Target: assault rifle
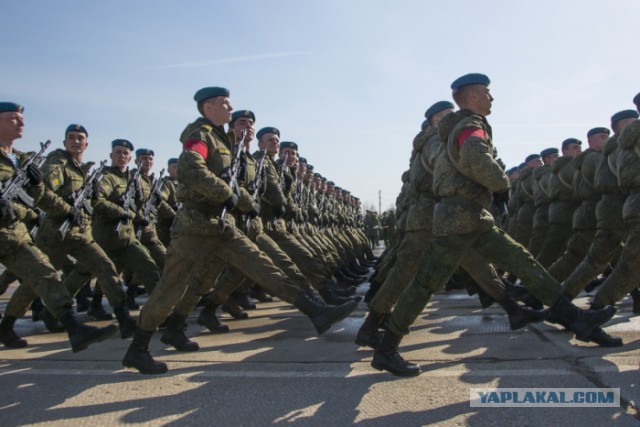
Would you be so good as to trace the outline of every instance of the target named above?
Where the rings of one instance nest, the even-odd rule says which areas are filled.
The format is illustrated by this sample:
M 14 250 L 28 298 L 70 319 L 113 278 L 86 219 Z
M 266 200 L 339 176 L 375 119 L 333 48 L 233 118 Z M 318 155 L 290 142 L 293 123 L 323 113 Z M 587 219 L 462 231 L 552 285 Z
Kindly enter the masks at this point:
M 162 183 L 161 179 L 166 169 L 161 169 L 159 176 L 153 183 L 149 197 L 143 206 L 143 221 L 147 222 L 151 225 L 151 215 L 157 213 L 156 206 L 158 202 L 162 200 L 162 196 L 161 189 Z M 136 232 L 136 236 L 139 240 L 142 236 L 143 226 L 138 226 Z
M 90 199 L 103 177 L 102 171 L 108 161 L 104 160 L 99 163 L 100 164 L 91 174 L 86 180 L 84 185 L 78 190 L 71 195 L 73 217 L 78 219 L 82 209 L 90 216 L 93 214 L 93 209 L 89 201 Z M 69 229 L 73 224 L 71 219 L 67 217 L 58 230 L 61 239 L 63 241 Z
M 244 139 L 247 131 L 243 129 L 238 143 L 236 145 L 233 159 L 228 171 L 228 177 L 229 181 L 227 181 L 232 191 L 232 195 L 236 191 L 237 187 L 237 178 L 239 170 L 240 163 L 240 159 L 243 149 Z M 221 231 L 225 231 L 224 230 L 226 226 L 224 219 L 225 220 L 227 212 L 227 206 L 225 205 L 220 215 L 219 220 L 219 226 Z
M 260 203 L 260 198 L 259 194 L 262 186 L 264 167 L 265 158 L 267 154 L 265 150 L 262 150 L 262 156 L 257 168 L 256 177 L 253 182 L 249 185 L 249 189 L 252 193 L 252 198 L 257 205 L 261 204 Z M 251 217 L 247 217 L 245 225 L 247 230 L 248 229 Z
M 40 168 L 46 159 L 43 154 L 51 143 L 49 139 L 45 143 L 40 143 L 41 147 L 40 151 L 30 156 L 22 165 L 18 167 L 13 177 L 5 181 L 0 188 L 0 206 L 2 207 L 4 216 L 8 216 L 13 222 L 16 218 L 15 213 L 11 206 L 12 202 L 17 198 L 32 209 L 34 205 L 33 199 L 24 191 L 24 186 L 29 180 L 27 169 L 32 163 L 35 167 Z
M 135 203 L 136 195 L 140 193 L 140 186 L 139 182 L 140 172 L 140 166 L 134 172 L 129 182 L 128 186 L 126 190 L 122 197 L 122 207 L 127 213 L 131 210 L 135 212 L 137 209 Z M 128 219 L 120 219 L 116 227 L 116 231 L 120 233 L 122 226 L 128 222 Z

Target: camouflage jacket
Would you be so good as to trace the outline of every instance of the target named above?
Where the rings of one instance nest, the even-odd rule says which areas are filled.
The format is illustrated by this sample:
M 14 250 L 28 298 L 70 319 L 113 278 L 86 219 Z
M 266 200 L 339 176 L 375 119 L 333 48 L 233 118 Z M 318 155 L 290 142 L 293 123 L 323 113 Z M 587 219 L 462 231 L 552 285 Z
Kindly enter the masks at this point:
M 264 191 L 261 196 L 260 203 L 261 208 L 260 215 L 265 222 L 271 222 L 276 218 L 276 214 L 285 208 L 286 202 L 286 198 L 283 192 L 280 180 L 279 168 L 273 159 L 267 155 L 263 165 L 266 180 L 264 182 Z M 259 162 L 263 155 L 263 151 L 258 151 L 253 154 L 254 159 Z
M 485 118 L 463 109 L 444 117 L 439 126 L 440 139 L 445 144 L 445 148 L 439 152 L 434 173 L 434 193 L 442 199 L 435 206 L 433 231 L 435 235 L 463 234 L 480 232 L 490 229 L 495 225 L 493 217 L 487 209 L 491 203 L 494 192 L 505 192 L 509 187 L 509 182 L 501 166 L 495 161 L 492 140 L 492 130 Z
M 123 219 L 128 217 L 133 218 L 136 212 L 126 211 L 122 205 L 122 199 L 128 188 L 132 174 L 129 170 L 121 171 L 118 167 L 108 166 L 103 169 L 103 178 L 100 184 L 96 202 L 94 204 L 94 212 L 92 225 L 94 239 L 106 250 L 113 249 L 133 244 L 136 240 L 132 221 Z M 122 227 L 120 233 L 115 230 L 122 219 Z M 135 205 L 137 209 L 140 204 L 140 199 L 138 193 Z
M 431 230 L 433 221 L 433 212 L 435 205 L 435 196 L 432 189 L 433 185 L 433 171 L 435 167 L 434 163 L 437 151 L 443 146 L 439 139 L 437 128 L 430 128 L 421 132 L 414 138 L 413 147 L 416 156 L 410 167 L 410 177 L 411 193 L 414 201 L 409 208 L 407 215 L 406 231 L 419 230 Z
M 35 210 L 18 200 L 15 200 L 10 204 L 16 218 L 13 222 L 10 218 L 0 218 L 0 234 L 4 234 L 8 233 L 15 236 L 17 232 L 19 235 L 26 234 L 25 238 L 28 238 L 27 227 L 24 223 L 32 223 L 38 216 Z M 16 169 L 11 159 L 0 150 L 0 182 L 4 182 L 10 179 L 15 175 Z M 32 198 L 35 205 L 43 195 L 45 190 L 44 185 L 33 186 L 27 183 L 26 192 Z M 16 156 L 20 165 L 24 164 L 30 157 L 34 153 L 26 153 L 14 149 L 13 152 Z

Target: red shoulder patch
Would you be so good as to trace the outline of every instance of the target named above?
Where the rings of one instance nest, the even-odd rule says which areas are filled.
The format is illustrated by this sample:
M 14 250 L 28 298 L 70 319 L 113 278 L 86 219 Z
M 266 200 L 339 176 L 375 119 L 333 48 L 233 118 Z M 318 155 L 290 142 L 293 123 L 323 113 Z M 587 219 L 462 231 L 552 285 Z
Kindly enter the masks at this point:
M 479 128 L 467 128 L 462 131 L 459 136 L 457 142 L 457 147 L 459 151 L 465 141 L 471 137 L 478 137 L 486 140 L 486 135 L 485 131 Z
M 196 152 L 201 155 L 206 160 L 208 153 L 208 149 L 206 145 L 202 140 L 194 139 L 190 139 L 185 142 L 183 146 L 183 151 L 191 151 Z

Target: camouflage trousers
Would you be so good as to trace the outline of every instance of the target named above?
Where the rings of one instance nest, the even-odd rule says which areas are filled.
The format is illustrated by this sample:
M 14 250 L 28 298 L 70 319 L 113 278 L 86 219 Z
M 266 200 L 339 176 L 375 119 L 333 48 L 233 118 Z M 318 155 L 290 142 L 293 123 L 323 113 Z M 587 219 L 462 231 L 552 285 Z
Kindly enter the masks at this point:
M 49 227 L 43 225 L 36 238 L 36 243 L 48 256 L 53 266 L 59 270 L 63 270 L 69 255 L 75 259 L 77 265 L 65 278 L 63 283 L 69 294 L 73 297 L 84 284 L 94 276 L 98 279 L 107 298 L 112 307 L 122 306 L 125 298 L 122 282 L 114 264 L 109 258 L 103 249 L 93 240 L 90 230 L 82 232 L 73 227 L 68 233 L 62 243 L 57 235 L 57 227 Z
M 418 262 L 419 266 L 418 271 L 410 285 L 401 295 L 388 323 L 388 329 L 396 335 L 406 335 L 410 327 L 425 307 L 432 295 L 442 287 L 460 265 L 460 261 L 472 250 L 479 254 L 488 262 L 515 274 L 522 279 L 531 293 L 548 306 L 553 305 L 562 295 L 562 288 L 531 255 L 524 247 L 516 242 L 502 230 L 495 227 L 485 232 L 462 235 L 439 236 L 434 238 L 425 254 Z
M 12 229 L 0 228 L 0 262 L 10 271 L 22 279 L 18 287 L 8 302 L 5 312 L 5 316 L 22 317 L 26 311 L 20 294 L 29 293 L 40 297 L 53 315 L 57 318 L 66 310 L 72 307 L 74 301 L 59 280 L 57 271 L 51 264 L 47 256 L 33 244 L 24 224 L 19 222 Z
M 560 256 L 566 248 L 566 244 L 572 233 L 572 229 L 570 225 L 562 223 L 550 223 L 542 248 L 536 257 L 539 263 L 546 268 L 553 264 Z
M 228 263 L 242 272 L 252 280 L 268 289 L 282 289 L 282 296 L 299 294 L 299 288 L 277 267 L 273 264 L 272 260 L 231 223 L 220 235 L 204 234 L 173 234 L 171 244 L 167 251 L 165 267 L 162 277 L 157 286 L 143 306 L 138 320 L 140 328 L 146 331 L 154 331 L 168 316 L 179 301 L 182 314 L 189 314 L 203 295 L 211 288 L 211 279 L 219 276 Z M 290 298 L 288 302 L 294 302 Z
M 596 229 L 587 229 L 575 230 L 568 241 L 564 253 L 548 268 L 548 272 L 558 281 L 561 282 L 569 276 L 577 267 L 587 254 L 590 246 L 595 237 Z
M 549 229 L 548 214 L 548 205 L 544 205 L 537 208 L 534 214 L 531 234 L 527 245 L 527 249 L 532 255 L 537 256 L 543 247 L 545 238 Z
M 261 233 L 251 239 L 261 251 L 265 253 L 275 265 L 286 275 L 290 282 L 278 281 L 258 282 L 262 287 L 272 294 L 285 301 L 294 302 L 301 291 L 310 291 L 311 287 L 307 280 L 294 263 L 277 245 L 273 240 L 264 233 Z M 246 274 L 240 269 L 228 264 L 219 278 L 213 277 L 208 278 L 213 288 L 212 297 L 213 302 L 218 305 L 223 304 L 230 295 L 249 280 Z M 184 295 L 174 309 L 177 314 L 189 315 L 199 300 L 206 291 L 207 286 L 205 282 L 201 285 L 188 286 Z M 206 277 L 201 280 L 207 281 Z

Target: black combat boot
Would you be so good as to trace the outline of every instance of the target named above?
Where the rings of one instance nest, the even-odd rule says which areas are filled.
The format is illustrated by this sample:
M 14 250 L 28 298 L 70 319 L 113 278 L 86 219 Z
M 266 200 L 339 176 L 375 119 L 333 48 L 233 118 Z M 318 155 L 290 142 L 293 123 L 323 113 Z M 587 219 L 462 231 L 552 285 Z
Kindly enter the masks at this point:
M 398 351 L 400 341 L 402 340 L 402 336 L 397 336 L 387 329 L 380 343 L 376 349 L 371 364 L 371 366 L 378 370 L 385 370 L 397 376 L 409 377 L 419 375 L 421 371 L 419 365 L 404 360 Z
M 154 360 L 148 350 L 149 343 L 153 333 L 137 328 L 132 341 L 122 362 L 123 366 L 136 369 L 143 374 L 159 374 L 166 373 L 168 370 L 166 363 Z
M 119 307 L 114 307 L 114 313 L 118 322 L 120 333 L 121 339 L 126 339 L 132 337 L 136 331 L 137 327 L 137 323 L 135 319 L 132 318 L 124 303 Z
M 528 323 L 532 323 L 544 321 L 549 315 L 548 310 L 534 310 L 523 307 L 519 304 L 507 293 L 498 301 L 508 315 L 511 330 L 517 330 L 525 327 Z
M 349 297 L 341 296 L 335 293 L 334 289 L 326 285 L 323 289 L 318 291 L 320 295 L 324 300 L 328 304 L 335 305 L 339 305 L 344 304 L 350 301 L 355 301 L 356 303 L 360 301 L 362 297 L 358 296 Z
M 88 311 L 90 303 L 89 298 L 92 293 L 90 283 L 88 283 L 84 285 L 80 289 L 75 296 L 76 304 L 76 311 L 77 313 Z
M 251 300 L 247 292 L 236 291 L 232 293 L 232 296 L 239 306 L 245 310 L 254 310 L 257 308 L 255 302 Z
M 227 313 L 231 315 L 234 319 L 241 320 L 247 319 L 249 317 L 247 313 L 243 310 L 232 296 L 229 296 L 222 306 L 222 310 Z
M 12 316 L 5 316 L 0 322 L 0 341 L 5 347 L 10 348 L 23 348 L 27 346 L 27 341 L 19 337 L 15 332 L 13 328 L 15 323 L 17 319 Z
M 214 334 L 229 333 L 229 326 L 220 322 L 216 315 L 216 310 L 218 306 L 209 298 L 205 299 L 205 304 L 201 311 L 197 320 L 197 324 L 204 326 L 212 333 Z
M 87 311 L 87 315 L 91 317 L 96 320 L 111 320 L 113 317 L 113 315 L 105 310 L 102 304 L 102 292 L 97 292 L 93 295 L 90 306 Z
M 164 331 L 161 337 L 161 341 L 165 344 L 173 346 L 176 350 L 186 352 L 193 352 L 199 350 L 199 344 L 188 339 L 185 334 L 185 328 L 186 316 L 178 314 L 174 312 L 169 316 L 166 329 Z
M 358 346 L 369 347 L 373 349 L 377 349 L 382 337 L 382 333 L 379 329 L 385 319 L 385 315 L 372 310 L 368 314 L 363 324 L 359 330 L 356 337 L 355 342 Z
M 102 341 L 111 337 L 117 332 L 118 328 L 114 325 L 109 325 L 105 327 L 99 328 L 92 326 L 86 325 L 77 319 L 73 310 L 68 308 L 60 317 L 59 320 L 67 332 L 73 353 L 75 353 L 86 349 L 91 344 Z
M 630 292 L 633 301 L 632 312 L 635 314 L 640 314 L 640 289 L 636 287 L 633 291 Z
M 40 297 L 36 297 L 33 301 L 30 306 L 31 312 L 31 317 L 33 322 L 36 322 L 41 320 L 39 317 L 40 313 L 45 307 Z
M 252 288 L 250 292 L 250 296 L 255 299 L 261 302 L 273 302 L 273 298 L 264 291 L 260 286 L 256 284 Z
M 50 312 L 46 307 L 42 307 L 44 308 L 38 312 L 37 319 L 43 322 L 48 331 L 53 332 L 62 332 L 66 329 L 60 323 Z
M 348 317 L 350 313 L 354 311 L 358 304 L 358 302 L 352 300 L 340 305 L 327 305 L 312 292 L 304 292 L 299 294 L 294 303 L 295 307 L 310 318 L 317 331 L 318 335 L 321 335 L 329 329 L 331 325 Z
M 136 310 L 140 309 L 140 305 L 136 302 L 135 298 L 137 295 L 137 286 L 135 285 L 127 285 L 126 294 L 126 304 L 128 309 L 131 310 Z
M 597 327 L 589 336 L 589 337 L 583 341 L 592 342 L 597 344 L 601 347 L 619 347 L 623 345 L 623 340 L 619 337 L 610 335 L 600 327 Z
M 560 299 L 550 308 L 551 313 L 561 319 L 568 328 L 575 333 L 577 339 L 583 341 L 589 341 L 589 338 L 594 331 L 603 324 L 609 321 L 616 314 L 616 308 L 612 306 L 606 306 L 599 309 L 582 310 L 572 304 L 567 297 L 561 295 Z

